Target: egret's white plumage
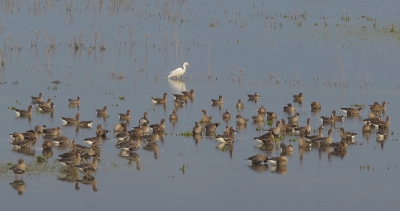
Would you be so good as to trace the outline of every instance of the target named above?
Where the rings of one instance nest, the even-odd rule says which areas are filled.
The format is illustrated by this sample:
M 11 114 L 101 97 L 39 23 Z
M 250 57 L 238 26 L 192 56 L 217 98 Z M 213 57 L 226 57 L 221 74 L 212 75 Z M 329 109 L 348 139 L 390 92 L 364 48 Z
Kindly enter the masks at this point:
M 182 75 L 186 72 L 186 66 L 187 66 L 191 67 L 189 63 L 185 62 L 183 65 L 183 68 L 180 68 L 180 67 L 170 72 L 170 75 L 169 73 L 168 78 L 174 77 L 176 76 L 177 78 Z

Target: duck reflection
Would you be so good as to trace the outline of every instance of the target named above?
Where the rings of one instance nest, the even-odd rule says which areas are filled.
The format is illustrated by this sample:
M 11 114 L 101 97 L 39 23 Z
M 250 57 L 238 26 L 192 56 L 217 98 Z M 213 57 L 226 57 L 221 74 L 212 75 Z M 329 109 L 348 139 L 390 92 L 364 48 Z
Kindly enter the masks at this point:
M 253 99 L 255 98 L 251 99 L 249 97 L 247 101 L 248 103 L 252 102 L 256 105 L 257 105 L 258 99 L 259 98 Z
M 156 159 L 158 159 L 158 155 L 159 147 L 156 143 L 150 143 L 148 144 L 142 148 L 148 151 L 154 152 L 154 159 L 158 160 Z
M 371 132 L 369 131 L 365 132 L 362 132 L 363 139 L 367 141 L 368 142 L 369 142 L 371 134 Z
M 332 148 L 329 146 L 322 145 L 318 148 L 319 150 L 319 159 L 321 160 L 323 156 L 323 155 L 325 152 L 328 156 L 328 160 L 329 162 L 333 161 L 331 159 L 331 154 Z
M 80 105 L 78 104 L 68 104 L 68 107 L 71 108 L 77 108 L 78 113 L 79 111 Z
M 222 106 L 224 105 L 217 103 L 212 103 L 212 107 L 218 107 L 219 111 L 223 110 L 222 109 Z
M 77 183 L 77 180 L 79 180 L 79 176 L 78 169 L 74 168 L 73 168 L 64 167 L 59 170 L 62 175 L 60 176 L 58 176 L 58 180 L 65 182 L 72 183 Z M 79 188 L 78 184 L 75 184 L 75 189 L 78 190 L 79 190 Z
M 211 141 L 212 139 L 213 141 L 216 136 L 216 132 L 214 131 L 206 131 L 206 135 L 207 137 L 211 137 Z
M 202 135 L 200 134 L 195 134 L 193 135 L 193 139 L 195 143 L 195 145 L 196 145 L 202 141 Z
M 22 154 L 27 155 L 32 157 L 35 156 L 35 149 L 27 148 L 15 148 L 15 146 L 12 150 L 12 151 Z
M 133 161 L 134 162 L 136 163 L 136 168 L 139 172 L 141 170 L 140 163 L 140 155 L 133 151 L 122 150 L 118 155 L 119 156 L 128 160 L 130 165 L 131 165 Z
M 16 190 L 19 196 L 23 195 L 26 189 L 26 183 L 22 180 L 14 180 L 11 184 L 10 182 L 11 187 L 15 190 Z
M 378 131 L 376 134 L 376 142 L 380 144 L 381 148 L 382 151 L 384 148 L 385 143 L 387 139 L 386 132 L 382 131 Z
M 282 166 L 278 166 L 280 165 L 276 166 L 270 166 L 269 168 L 272 173 L 275 173 L 285 175 L 287 173 L 288 169 L 286 165 Z
M 258 131 L 263 129 L 264 122 L 259 122 L 253 121 L 252 124 L 256 126 L 256 130 Z
M 289 157 L 293 155 L 293 151 L 282 151 L 280 154 L 280 156 L 289 156 Z
M 233 154 L 234 144 L 233 142 L 222 142 L 224 143 L 220 143 L 216 145 L 216 149 L 223 151 L 221 152 L 227 152 L 225 151 L 229 152 L 230 159 L 231 158 L 233 158 Z
M 299 147 L 298 151 L 299 153 L 299 162 L 302 163 L 303 161 L 304 153 L 310 152 L 311 149 L 308 147 Z
M 187 100 L 184 101 L 179 99 L 176 99 L 173 101 L 174 103 L 175 110 L 177 110 L 182 107 L 184 107 L 184 106 L 187 102 Z
M 96 114 L 97 119 L 98 118 L 102 118 L 104 123 L 106 123 L 108 118 L 108 115 L 106 114 Z
M 311 108 L 311 115 L 314 116 L 319 116 L 320 112 L 321 112 L 321 109 L 319 108 Z
M 272 152 L 274 149 L 274 144 L 272 143 L 262 143 L 264 144 L 260 145 L 260 150 L 268 152 Z
M 341 158 L 342 159 L 347 155 L 347 151 L 345 150 L 335 150 L 331 152 L 329 152 L 329 155 Z
M 42 152 L 43 157 L 48 158 L 46 159 L 53 157 L 53 150 L 51 149 L 43 149 Z
M 92 187 L 93 192 L 97 192 L 98 190 L 97 185 L 97 181 L 95 177 L 91 175 L 85 175 L 85 176 L 77 180 L 76 179 L 75 189 L 79 189 L 79 186 L 77 182 L 78 182 L 85 185 L 91 185 Z
M 253 170 L 255 172 L 259 173 L 263 173 L 267 171 L 268 169 L 268 165 L 266 164 L 257 164 L 251 163 L 253 164 L 248 165 L 249 169 Z
M 158 132 L 160 143 L 161 141 L 162 145 L 165 143 L 165 139 L 166 133 L 164 131 L 160 131 Z
M 185 82 L 181 81 L 176 81 L 169 79 L 168 78 L 168 82 L 170 86 L 172 91 L 170 92 L 175 93 L 181 93 L 183 91 L 187 90 L 186 87 L 186 86 Z
M 21 115 L 23 116 L 16 116 L 16 119 L 28 119 L 29 124 L 30 123 L 32 119 L 31 116 L 27 116 Z

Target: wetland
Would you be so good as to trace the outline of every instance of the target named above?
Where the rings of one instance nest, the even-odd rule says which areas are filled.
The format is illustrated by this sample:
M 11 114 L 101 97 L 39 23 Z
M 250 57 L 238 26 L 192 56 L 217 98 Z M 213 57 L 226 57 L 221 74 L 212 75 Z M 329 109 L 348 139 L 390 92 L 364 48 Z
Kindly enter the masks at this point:
M 398 160 L 400 115 L 396 112 L 399 102 L 399 33 L 400 3 L 393 1 L 278 1 L 124 1 L 120 0 L 76 1 L 43 0 L 39 1 L 0 1 L 0 38 L 3 44 L 0 50 L 0 113 L 2 117 L 0 151 L 0 196 L 8 202 L 3 205 L 5 209 L 43 208 L 43 202 L 60 210 L 106 210 L 127 208 L 181 210 L 241 210 L 245 209 L 314 210 L 362 209 L 367 210 L 397 210 L 399 205 Z M 239 114 L 248 119 L 257 115 L 256 110 L 263 104 L 267 111 L 274 111 L 280 120 L 294 115 L 283 111 L 282 107 L 290 102 L 299 114 L 297 123 L 302 127 L 310 117 L 311 134 L 317 134 L 321 116 L 329 116 L 333 110 L 342 115 L 340 108 L 365 106 L 357 116 L 346 116 L 343 121 L 324 125 L 324 136 L 331 128 L 333 142 L 340 141 L 339 127 L 358 134 L 349 145 L 345 153 L 337 153 L 330 147 L 298 148 L 299 137 L 293 133 L 281 133 L 278 139 L 266 148 L 253 139 L 275 126 L 275 122 L 266 120 L 256 123 L 249 121 L 246 126 L 238 126 L 234 117 Z M 16 149 L 10 143 L 10 133 L 31 130 L 37 125 L 45 125 L 49 128 L 60 127 L 63 135 L 83 145 L 82 139 L 95 136 L 97 123 L 111 131 L 108 137 L 101 145 L 101 154 L 97 170 L 89 175 L 62 166 L 56 159 L 70 148 L 63 146 L 54 146 L 51 151 L 41 148 L 46 137 L 38 135 L 37 143 L 26 149 Z M 149 124 L 158 124 L 164 117 L 166 130 L 155 144 L 144 144 L 127 158 L 121 157 L 112 129 L 120 122 L 118 115 L 130 109 L 129 129 L 137 125 L 144 112 L 148 113 Z M 380 114 L 384 119 L 389 115 L 391 124 L 384 139 L 377 139 L 378 129 L 368 133 L 362 133 L 363 121 L 370 113 L 369 104 L 387 102 L 387 110 Z M 274 157 L 281 155 L 280 143 L 293 144 L 294 152 L 285 154 L 289 162 L 285 166 L 252 165 L 246 158 L 258 154 Z M 214 123 L 221 123 L 213 134 L 192 135 L 193 126 L 202 119 L 202 110 L 206 110 Z M 30 97 L 42 93 L 44 99 L 52 98 L 54 112 L 39 112 Z M 222 144 L 214 140 L 216 134 L 222 134 L 227 125 L 237 129 L 234 144 Z M 74 117 L 78 112 L 81 120 L 93 120 L 93 127 L 79 127 L 62 124 L 60 117 Z M 182 107 L 175 107 L 172 95 L 195 89 L 195 97 L 186 101 Z M 10 168 L 21 158 L 25 161 L 27 168 L 22 181 L 15 181 L 14 174 Z M 166 78 L 171 71 L 181 66 L 185 61 L 191 64 L 179 80 Z M 27 109 L 30 104 L 34 105 L 32 117 L 17 117 L 14 109 Z M 161 98 L 167 92 L 167 103 L 153 104 L 151 98 Z M 293 102 L 292 94 L 304 94 L 302 102 Z M 108 106 L 107 115 L 97 115 L 95 110 Z M 322 103 L 320 110 L 312 110 L 310 104 L 315 101 Z M 260 94 L 259 101 L 248 100 L 247 94 Z M 213 105 L 211 99 L 217 99 L 221 94 L 224 104 Z M 177 121 L 168 120 L 173 109 L 179 117 Z M 80 97 L 80 105 L 71 105 L 68 100 Z M 221 118 L 227 109 L 233 117 L 228 120 Z M 239 99 L 243 100 L 244 108 L 235 107 Z

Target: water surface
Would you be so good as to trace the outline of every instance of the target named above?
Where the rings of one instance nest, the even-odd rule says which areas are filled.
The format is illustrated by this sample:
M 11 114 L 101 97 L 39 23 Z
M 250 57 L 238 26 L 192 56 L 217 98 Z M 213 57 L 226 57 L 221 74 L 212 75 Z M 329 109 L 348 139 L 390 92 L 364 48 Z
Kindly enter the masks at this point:
M 46 199 L 49 205 L 62 209 L 108 209 L 123 208 L 192 210 L 265 208 L 285 210 L 396 209 L 398 205 L 397 161 L 399 116 L 394 112 L 398 101 L 398 28 L 399 6 L 397 2 L 373 1 L 312 2 L 214 1 L 131 2 L 127 1 L 70 2 L 44 1 L 24 3 L 1 1 L 1 30 L 3 46 L 0 56 L 4 62 L 0 73 L 1 85 L 2 143 L 0 147 L 0 163 L 5 164 L 23 158 L 31 168 L 24 176 L 26 188 L 21 197 L 10 185 L 14 178 L 12 172 L 1 171 L 1 197 L 7 200 L 6 208 L 44 207 L 36 202 Z M 263 103 L 267 110 L 275 111 L 279 118 L 287 118 L 281 106 L 292 101 L 291 95 L 303 92 L 306 97 L 302 104 L 294 103 L 300 115 L 299 124 L 304 126 L 309 116 L 314 130 L 320 125 L 319 115 L 328 116 L 333 109 L 341 115 L 339 108 L 359 104 L 369 105 L 376 101 L 389 101 L 385 115 L 391 116 L 391 127 L 387 141 L 377 143 L 375 132 L 368 137 L 361 134 L 362 118 L 366 118 L 369 112 L 367 108 L 362 110 L 359 118 L 348 118 L 334 126 L 333 141 L 340 141 L 338 132 L 340 127 L 359 134 L 344 156 L 317 149 L 307 151 L 297 150 L 297 142 L 291 142 L 295 149 L 286 168 L 251 167 L 245 158 L 260 153 L 276 157 L 281 153 L 277 144 L 272 151 L 262 152 L 252 138 L 263 134 L 259 126 L 251 123 L 240 129 L 233 147 L 219 148 L 213 138 L 203 135 L 200 140 L 179 135 L 192 130 L 195 121 L 200 121 L 203 108 L 221 124 L 216 133 L 220 135 L 226 125 L 235 126 L 235 119 L 225 122 L 220 118 L 226 109 L 250 119 Z M 42 154 L 42 137 L 30 150 L 30 156 L 12 150 L 8 134 L 17 131 L 26 131 L 38 124 L 52 127 L 61 126 L 60 117 L 72 117 L 79 112 L 82 120 L 94 120 L 110 130 L 119 122 L 117 114 L 132 109 L 130 126 L 134 126 L 146 110 L 151 123 L 158 123 L 162 117 L 167 119 L 174 107 L 171 94 L 195 88 L 195 99 L 176 111 L 180 120 L 175 124 L 166 121 L 166 136 L 151 150 L 139 149 L 140 163 L 132 162 L 117 156 L 119 152 L 112 137 L 104 142 L 98 171 L 93 174 L 98 186 L 80 184 L 77 191 L 74 183 L 59 181 L 61 165 L 54 158 L 68 149 L 53 148 L 53 157 L 46 162 L 54 170 L 33 171 L 34 156 Z M 57 107 L 54 115 L 34 113 L 31 119 L 15 117 L 11 107 L 26 109 L 30 103 L 30 96 L 44 91 L 46 99 L 51 96 Z M 96 130 L 62 126 L 62 133 L 78 142 L 93 135 Z M 187 60 L 191 66 L 181 81 L 167 80 L 166 75 Z M 169 94 L 166 106 L 152 104 L 150 97 L 161 97 L 165 91 Z M 108 105 L 109 118 L 97 118 L 94 109 Z M 67 99 L 79 96 L 83 100 L 79 108 L 69 108 Z M 320 101 L 323 107 L 319 113 L 310 113 L 311 101 Z M 211 99 L 223 95 L 224 105 L 220 108 L 211 105 Z M 259 102 L 247 101 L 246 94 L 261 93 Z M 235 105 L 239 98 L 244 99 L 245 109 L 237 112 Z M 298 137 L 287 135 L 283 142 L 287 144 Z M 262 124 L 262 128 L 269 128 L 268 124 Z M 330 126 L 325 126 L 325 135 Z M 62 83 L 51 83 L 58 80 Z

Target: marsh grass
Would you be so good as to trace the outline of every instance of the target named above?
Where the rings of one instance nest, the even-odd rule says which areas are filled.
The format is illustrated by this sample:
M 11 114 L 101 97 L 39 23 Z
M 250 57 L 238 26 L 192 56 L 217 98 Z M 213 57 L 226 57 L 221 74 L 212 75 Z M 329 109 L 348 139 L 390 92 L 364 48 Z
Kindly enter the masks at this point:
M 61 167 L 57 163 L 53 162 L 48 162 L 48 160 L 42 156 L 37 156 L 33 159 L 27 162 L 25 162 L 26 164 L 27 170 L 25 174 L 39 176 L 39 175 L 48 174 L 53 174 L 57 172 L 58 172 Z M 9 173 L 12 175 L 12 170 L 11 172 L 10 167 L 15 164 L 14 163 L 8 162 L 6 163 L 0 163 L 0 174 L 4 174 Z M 39 159 L 42 162 L 38 162 L 38 158 L 36 157 L 39 157 Z
M 104 51 L 106 49 L 103 37 L 102 33 L 100 31 L 99 35 L 101 39 L 100 50 L 100 51 Z
M 111 79 L 115 79 L 122 80 L 127 78 L 127 74 L 125 69 L 125 73 L 116 73 L 115 69 L 113 68 L 111 68 L 110 72 L 109 76 L 110 74 Z
M 188 131 L 186 132 L 182 132 L 177 135 L 181 136 L 188 137 L 194 136 L 193 135 L 192 131 Z

